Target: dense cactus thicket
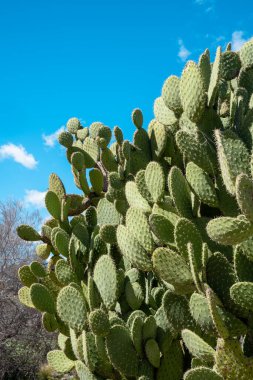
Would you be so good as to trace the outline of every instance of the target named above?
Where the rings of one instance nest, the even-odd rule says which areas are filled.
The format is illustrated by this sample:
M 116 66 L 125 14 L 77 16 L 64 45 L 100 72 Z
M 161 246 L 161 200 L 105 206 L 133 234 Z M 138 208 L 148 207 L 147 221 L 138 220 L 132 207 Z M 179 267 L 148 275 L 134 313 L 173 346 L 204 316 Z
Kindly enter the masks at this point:
M 56 174 L 51 175 L 45 201 L 46 207 L 52 218 L 46 222 L 39 233 L 29 226 L 23 225 L 18 228 L 19 237 L 31 241 L 43 241 L 35 247 L 39 259 L 48 260 L 47 268 L 36 261 L 19 269 L 19 277 L 24 286 L 18 291 L 21 302 L 42 312 L 42 323 L 47 331 L 57 331 L 59 349 L 48 353 L 48 363 L 56 371 L 64 373 L 74 369 L 81 380 L 109 379 L 168 380 L 239 380 L 253 380 L 253 155 L 253 40 L 245 43 L 239 52 L 232 52 L 230 44 L 223 53 L 218 47 L 213 64 L 207 50 L 200 56 L 198 64 L 192 61 L 187 62 L 180 78 L 171 75 L 164 83 L 160 96 L 154 101 L 154 118 L 149 124 L 147 130 L 143 129 L 143 116 L 139 108 L 133 111 L 132 120 L 136 128 L 132 142 L 125 140 L 119 127 L 114 128 L 115 143 L 110 144 L 112 133 L 108 127 L 99 122 L 83 128 L 77 118 L 71 118 L 67 124 L 68 131 L 60 133 L 59 142 L 65 147 L 76 185 L 82 195 L 66 194 L 64 186 Z

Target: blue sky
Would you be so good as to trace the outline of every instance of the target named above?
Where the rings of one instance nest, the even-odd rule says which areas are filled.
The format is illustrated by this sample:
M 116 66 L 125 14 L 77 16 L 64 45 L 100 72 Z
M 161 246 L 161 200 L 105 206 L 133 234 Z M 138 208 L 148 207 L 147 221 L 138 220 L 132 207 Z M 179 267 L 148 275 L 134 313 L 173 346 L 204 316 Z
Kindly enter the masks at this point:
M 134 130 L 130 117 L 133 108 L 138 107 L 144 111 L 145 126 L 152 118 L 153 101 L 160 93 L 163 82 L 171 74 L 180 75 L 186 59 L 197 60 L 202 51 L 209 46 L 212 56 L 218 44 L 224 47 L 231 40 L 236 51 L 242 43 L 253 35 L 253 8 L 250 1 L 191 0 L 187 1 L 143 0 L 65 0 L 23 1 L 1 0 L 0 5 L 0 46 L 1 50 L 0 71 L 0 202 L 10 198 L 22 200 L 29 207 L 40 207 L 47 187 L 47 178 L 52 171 L 58 173 L 63 180 L 69 192 L 74 190 L 70 168 L 65 159 L 65 153 L 56 141 L 57 131 L 64 127 L 69 117 L 75 116 L 81 119 L 85 127 L 94 121 L 100 121 L 111 127 L 118 125 L 123 129 L 125 138 L 130 138 Z

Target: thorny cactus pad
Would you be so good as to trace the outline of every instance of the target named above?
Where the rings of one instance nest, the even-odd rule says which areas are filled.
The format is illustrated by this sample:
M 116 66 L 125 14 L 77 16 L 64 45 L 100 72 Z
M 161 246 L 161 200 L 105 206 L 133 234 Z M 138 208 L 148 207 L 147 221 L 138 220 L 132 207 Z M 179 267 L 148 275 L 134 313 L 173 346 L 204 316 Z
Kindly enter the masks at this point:
M 19 269 L 19 278 L 23 285 L 18 294 L 21 303 L 42 312 L 42 324 L 48 332 L 58 332 L 58 349 L 48 353 L 48 363 L 55 371 L 66 373 L 74 369 L 81 380 L 134 380 L 249 380 L 253 378 L 253 153 L 253 40 L 245 43 L 239 52 L 232 52 L 229 44 L 225 52 L 218 48 L 213 64 L 207 49 L 200 57 L 198 63 L 191 61 L 187 63 L 180 78 L 173 75 L 166 79 L 161 92 L 154 103 L 154 118 L 145 130 L 143 114 L 137 107 L 132 113 L 132 121 L 136 128 L 132 142 L 124 139 L 122 129 L 114 127 L 115 142 L 111 143 L 112 131 L 100 121 L 84 127 L 75 116 L 67 122 L 67 130 L 59 134 L 59 141 L 66 149 L 66 154 L 80 195 L 67 194 L 61 179 L 54 173 L 50 175 L 45 203 L 51 218 L 45 222 L 39 234 L 33 227 L 25 225 L 18 227 L 18 235 L 26 241 L 42 241 L 36 248 L 38 260 Z

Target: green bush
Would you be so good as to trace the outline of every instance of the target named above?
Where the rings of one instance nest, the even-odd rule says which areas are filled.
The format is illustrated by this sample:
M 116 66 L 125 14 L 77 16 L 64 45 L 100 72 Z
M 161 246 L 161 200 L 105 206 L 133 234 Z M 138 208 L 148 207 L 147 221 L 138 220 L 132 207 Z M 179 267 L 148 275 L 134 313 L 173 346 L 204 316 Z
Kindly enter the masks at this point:
M 48 363 L 56 372 L 67 373 L 74 368 L 81 380 L 109 379 L 170 380 L 224 379 L 237 380 L 253 380 L 253 210 L 252 149 L 253 125 L 253 40 L 245 43 L 239 52 L 232 52 L 229 44 L 225 52 L 218 48 L 214 62 L 210 63 L 209 50 L 204 51 L 198 62 L 188 61 L 180 78 L 172 76 L 165 81 L 161 95 L 154 102 L 154 118 L 149 124 L 147 130 L 143 129 L 143 116 L 139 108 L 133 111 L 132 120 L 136 128 L 132 143 L 124 139 L 120 128 L 114 128 L 115 141 L 110 146 L 111 130 L 98 121 L 83 129 L 78 118 L 71 118 L 67 124 L 68 131 L 59 136 L 60 143 L 67 148 L 67 158 L 70 163 L 75 183 L 82 195 L 66 194 L 64 186 L 56 174 L 51 175 L 45 200 L 46 206 L 52 218 L 45 223 L 40 234 L 31 227 L 23 225 L 18 228 L 18 235 L 28 241 L 43 241 L 37 248 L 39 258 L 49 258 L 47 272 L 37 262 L 19 270 L 19 276 L 24 285 L 19 292 L 19 300 L 29 307 L 35 307 L 42 312 L 43 325 L 47 331 L 58 331 L 58 349 L 48 353 Z

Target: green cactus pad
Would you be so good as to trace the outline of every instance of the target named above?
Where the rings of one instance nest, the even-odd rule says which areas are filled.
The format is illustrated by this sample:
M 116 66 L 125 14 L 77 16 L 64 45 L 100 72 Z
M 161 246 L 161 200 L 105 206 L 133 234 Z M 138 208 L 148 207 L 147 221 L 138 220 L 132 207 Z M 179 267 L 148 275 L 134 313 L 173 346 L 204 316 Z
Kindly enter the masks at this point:
M 96 227 L 97 223 L 97 211 L 95 207 L 94 206 L 90 206 L 84 211 L 83 215 L 84 219 L 84 223 L 87 227 L 87 232 L 90 227 L 92 229 Z M 85 235 L 85 239 L 86 241 L 86 237 Z M 82 240 L 81 238 L 80 236 L 80 240 Z M 85 234 L 86 236 L 86 233 Z
M 218 296 L 221 300 L 224 306 L 230 311 L 240 315 L 247 316 L 247 311 L 235 304 L 230 295 L 230 289 L 237 281 L 236 274 L 233 267 L 225 257 L 220 253 L 216 253 L 210 257 L 207 262 L 206 271 L 207 282 L 209 285 Z M 222 268 L 222 276 L 217 270 L 217 268 Z
M 85 363 L 89 369 L 93 372 L 95 370 L 97 363 L 98 359 L 95 341 L 95 337 L 92 332 L 87 331 L 83 330 L 85 331 L 82 331 L 82 341 L 83 355 Z
M 114 135 L 116 140 L 119 145 L 121 145 L 123 142 L 124 141 L 123 134 L 122 130 L 117 126 L 115 126 L 114 129 Z
M 210 206 L 211 207 L 218 207 L 218 200 L 216 192 L 215 187 L 210 177 L 202 169 L 192 162 L 187 164 L 186 171 L 186 178 L 194 192 L 198 197 L 201 202 Z
M 140 209 L 145 212 L 151 212 L 151 208 L 147 200 L 144 198 L 142 196 L 138 190 L 137 186 L 136 186 L 135 182 L 131 181 L 129 181 L 128 183 L 127 181 L 125 188 L 126 198 L 128 202 L 131 207 L 135 207 Z
M 101 193 L 103 189 L 104 181 L 103 175 L 99 169 L 95 168 L 89 172 L 89 176 L 93 191 L 99 194 Z
M 89 127 L 89 134 L 91 138 L 96 139 L 98 135 L 100 129 L 103 125 L 103 123 L 99 122 L 93 122 Z
M 132 264 L 136 266 L 136 268 L 144 271 L 148 271 L 152 269 L 152 265 L 150 257 L 148 253 L 144 249 L 132 235 L 126 227 L 120 224 L 117 229 L 117 239 L 119 247 L 122 253 Z
M 249 167 L 250 159 L 249 154 L 246 147 L 243 142 L 239 139 L 235 133 L 229 130 L 222 132 L 216 129 L 215 134 L 218 156 L 222 178 L 227 190 L 230 194 L 235 195 L 235 183 L 237 175 L 242 173 L 249 174 Z
M 138 282 L 133 282 L 132 284 L 129 280 L 128 282 L 127 280 L 125 288 L 125 292 L 126 300 L 130 307 L 134 310 L 136 310 L 140 308 L 144 300 L 144 295 L 143 290 L 141 286 Z
M 84 157 L 83 153 L 79 152 L 73 152 L 71 156 L 71 163 L 75 169 L 79 172 L 83 170 L 85 166 Z
M 250 237 L 253 233 L 253 224 L 247 220 L 244 215 L 240 215 L 236 218 L 228 217 L 221 217 L 211 220 L 207 225 L 207 232 L 211 239 L 220 244 L 226 245 L 230 245 L 239 244 Z
M 240 50 L 240 57 L 242 64 L 243 68 L 252 68 L 253 66 L 253 41 L 251 38 L 251 40 L 245 43 L 244 44 Z
M 136 351 L 140 357 L 143 357 L 143 343 L 142 338 L 143 338 L 142 334 L 143 324 L 143 318 L 137 315 L 134 319 L 132 324 L 131 327 L 131 337 Z
M 194 328 L 194 322 L 190 312 L 188 300 L 183 296 L 174 293 L 168 290 L 164 295 L 162 302 L 168 320 L 176 331 L 180 332 L 184 328 Z
M 179 213 L 180 214 L 184 217 L 191 218 L 192 216 L 192 212 L 191 195 L 189 186 L 184 176 L 180 169 L 175 166 L 171 168 L 168 179 L 168 185 L 170 192 L 176 207 Z
M 30 296 L 33 304 L 38 310 L 43 312 L 47 312 L 51 314 L 54 314 L 56 310 L 55 307 L 55 303 L 53 298 L 47 287 L 41 284 L 35 283 L 30 288 Z
M 147 166 L 145 172 L 145 179 L 147 186 L 148 189 L 154 202 L 158 202 L 159 201 L 163 198 L 164 194 L 165 186 L 165 179 L 163 171 L 161 166 L 156 162 L 150 162 Z
M 109 320 L 108 316 L 107 315 L 104 311 L 100 309 L 96 309 L 89 314 L 89 324 L 92 331 L 95 335 L 102 336 L 106 336 L 109 332 L 110 327 Z
M 160 97 L 156 99 L 154 103 L 154 114 L 158 122 L 164 125 L 174 125 L 177 121 L 176 117 L 173 111 L 166 107 L 166 106 L 162 97 Z
M 101 303 L 101 298 L 96 285 L 94 282 L 93 277 L 89 276 L 88 280 L 87 293 L 87 298 L 90 310 L 93 310 L 99 307 Z
M 43 260 L 49 259 L 47 258 L 49 257 L 51 250 L 51 246 L 47 244 L 40 244 L 36 246 L 36 253 L 39 258 Z
M 134 320 L 137 316 L 142 318 L 143 322 L 144 321 L 146 316 L 144 312 L 145 311 L 140 310 L 136 310 L 131 313 L 130 314 L 128 317 L 127 321 L 127 325 L 129 328 L 131 330 Z
M 61 289 L 58 295 L 57 300 L 57 310 L 58 314 L 62 321 L 67 323 L 70 327 L 77 330 L 77 331 L 81 331 L 86 321 L 86 308 L 83 296 L 80 291 L 73 287 L 69 285 Z
M 201 118 L 203 114 L 206 102 L 206 97 L 205 86 L 201 71 L 195 62 L 189 61 L 186 65 L 183 71 L 180 82 L 180 96 L 183 108 L 185 113 L 190 120 L 194 122 L 198 122 Z
M 60 200 L 64 198 L 66 194 L 65 188 L 61 180 L 57 174 L 53 173 L 49 175 L 49 190 L 54 192 L 58 197 Z
M 84 140 L 83 145 L 83 149 L 86 153 L 90 159 L 90 160 L 94 162 L 94 163 L 97 162 L 99 155 L 99 148 L 97 143 L 90 137 L 88 137 Z M 86 168 L 87 167 L 89 167 L 90 165 L 87 166 L 87 163 L 85 159 Z
M 215 293 L 209 288 L 206 291 L 206 295 L 208 302 L 209 309 L 215 326 L 218 333 L 221 338 L 226 339 L 229 337 L 229 332 L 225 323 L 224 324 L 224 320 L 220 314 L 218 308 L 217 310 L 217 306 L 220 302 Z
M 68 263 L 64 260 L 58 260 L 55 267 L 55 273 L 57 278 L 60 283 L 64 285 L 68 285 L 73 282 L 77 282 L 77 277 L 75 273 L 71 268 Z
M 182 379 L 184 370 L 183 369 L 183 355 L 181 346 L 179 340 L 174 340 L 171 345 L 166 351 L 161 360 L 161 363 L 159 368 L 157 371 L 157 375 L 156 379 L 159 380 L 180 380 Z
M 67 373 L 72 370 L 75 364 L 75 362 L 71 360 L 60 350 L 55 350 L 48 352 L 47 357 L 48 364 L 57 372 L 62 373 L 60 374 Z
M 190 330 L 186 329 L 185 329 L 183 330 L 182 331 L 182 337 L 184 342 L 186 346 L 193 356 L 194 356 L 211 364 L 214 360 L 215 351 L 212 347 L 196 334 Z
M 214 62 L 212 66 L 212 68 L 208 90 L 208 107 L 212 107 L 215 102 L 218 90 L 219 81 L 221 74 L 221 49 L 219 46 L 216 51 L 215 61 Z
M 115 265 L 112 259 L 106 255 L 102 255 L 98 260 L 95 265 L 93 277 L 94 277 L 94 281 L 96 285 L 100 295 L 105 305 L 109 309 L 114 308 L 117 301 L 118 293 L 118 289 L 117 274 Z
M 100 138 L 104 138 L 106 141 L 107 145 L 108 145 L 111 139 L 112 134 L 110 128 L 104 125 L 102 125 L 99 129 L 97 135 Z
M 42 314 L 42 322 L 43 326 L 47 332 L 53 332 L 58 329 L 58 324 L 54 315 L 46 312 Z
M 99 232 L 102 239 L 105 243 L 112 244 L 116 244 L 117 241 L 116 236 L 116 226 L 112 225 L 102 225 Z
M 157 248 L 154 252 L 152 258 L 154 270 L 158 275 L 159 277 L 168 283 L 172 284 L 179 291 L 184 293 L 191 292 L 193 281 L 191 273 L 186 262 L 182 256 L 171 250 L 167 248 Z
M 237 304 L 243 308 L 253 311 L 253 283 L 251 282 L 239 282 L 235 284 L 230 288 L 230 293 L 231 297 L 234 301 Z
M 48 273 L 47 272 L 44 266 L 40 263 L 36 261 L 33 261 L 30 265 L 31 272 L 35 275 L 34 276 L 41 278 L 46 277 Z
M 104 374 L 105 377 L 107 377 L 109 373 L 111 375 L 113 372 L 113 368 L 111 363 L 110 362 L 108 355 L 106 351 L 105 338 L 104 338 L 100 336 L 95 336 L 95 340 L 98 357 L 97 368 L 99 373 Z
M 234 253 L 234 266 L 236 274 L 239 280 L 240 281 L 244 281 L 253 282 L 253 262 L 247 257 L 242 249 L 238 245 Z
M 19 279 L 24 286 L 29 287 L 34 283 L 37 282 L 37 278 L 36 277 L 32 272 L 29 266 L 27 265 L 23 265 L 25 266 L 20 267 L 18 271 L 18 275 Z
M 81 125 L 79 119 L 75 117 L 73 117 L 69 119 L 66 126 L 67 126 L 68 131 L 72 134 L 76 134 L 78 129 L 82 126 Z
M 68 132 L 65 131 L 61 132 L 58 136 L 58 140 L 60 144 L 67 148 L 71 147 L 73 143 L 73 136 Z
M 197 367 L 199 368 L 195 368 L 188 371 L 184 374 L 184 380 L 204 380 L 202 379 L 209 380 L 223 380 L 223 376 L 222 378 L 218 373 L 213 370 L 209 368 L 203 367 Z
M 20 302 L 24 305 L 31 308 L 34 308 L 33 302 L 32 302 L 30 294 L 30 290 L 29 287 L 25 286 L 21 288 L 20 288 L 18 292 L 18 297 Z
M 78 129 L 77 133 L 76 134 L 78 139 L 82 141 L 82 143 L 89 134 L 89 130 L 88 127 L 83 127 L 85 128 Z
M 205 51 L 200 57 L 199 60 L 198 65 L 200 69 L 204 81 L 205 89 L 207 92 L 208 90 L 210 80 L 211 72 L 210 56 L 209 52 Z
M 138 190 L 144 199 L 145 198 L 148 202 L 152 202 L 152 198 L 147 186 L 145 179 L 145 170 L 141 170 L 136 174 L 135 181 L 136 185 Z
M 199 231 L 192 221 L 185 218 L 180 218 L 177 222 L 175 226 L 175 241 L 180 254 L 187 260 L 188 258 L 188 246 L 187 248 L 188 243 L 191 243 L 198 268 L 202 267 L 201 266 L 202 239 Z
M 221 74 L 220 72 L 221 77 L 225 79 L 227 81 L 234 79 L 238 74 L 240 70 L 241 64 L 240 58 L 238 54 L 236 52 L 228 51 L 227 51 L 222 54 L 221 59 Z
M 155 339 L 150 339 L 146 342 L 145 347 L 145 352 L 148 359 L 151 365 L 156 368 L 159 368 L 160 364 L 160 352 L 159 347 Z
M 147 341 L 149 339 L 155 339 L 156 337 L 157 328 L 155 316 L 151 315 L 147 317 L 146 317 L 143 324 L 143 328 L 142 332 L 143 336 L 143 341 Z
M 185 156 L 188 160 L 193 162 L 209 174 L 213 174 L 216 170 L 216 153 L 210 145 L 207 140 L 202 137 L 197 139 L 198 136 L 192 133 L 183 130 L 179 130 L 176 134 L 176 141 L 178 146 L 180 150 Z
M 97 222 L 100 226 L 105 224 L 118 225 L 120 220 L 120 215 L 115 208 L 113 204 L 108 201 L 108 200 L 104 198 L 99 201 L 97 208 L 97 218 L 98 218 Z
M 182 106 L 180 96 L 180 91 L 179 87 L 180 83 L 180 79 L 176 76 L 172 75 L 164 82 L 162 90 L 162 97 L 166 106 L 177 114 L 181 112 L 182 110 Z
M 115 369 L 121 373 L 124 376 L 134 377 L 137 376 L 138 370 L 138 358 L 134 347 L 131 338 L 129 330 L 125 327 L 117 325 L 111 328 L 109 334 L 106 338 L 106 346 L 109 357 L 111 362 Z
M 154 243 L 152 238 L 151 231 L 149 225 L 148 220 L 145 214 L 139 209 L 134 207 L 130 207 L 127 212 L 126 215 L 126 225 L 127 229 L 129 232 L 147 252 L 151 253 L 154 247 Z M 135 227 L 138 226 L 138 228 Z
M 236 195 L 237 201 L 242 213 L 247 217 L 247 219 L 253 222 L 253 181 L 245 174 L 240 174 L 236 179 Z
M 189 305 L 191 314 L 193 318 L 199 327 L 205 332 L 209 332 L 214 333 L 214 325 L 210 312 L 207 300 L 203 295 L 197 293 L 193 293 L 190 299 Z
M 45 204 L 48 211 L 53 217 L 54 218 L 60 220 L 61 218 L 61 205 L 60 201 L 58 197 L 54 192 L 49 190 L 46 194 L 45 199 Z
M 118 165 L 116 161 L 113 153 L 110 149 L 106 147 L 107 148 L 102 149 L 101 156 L 101 160 L 105 168 L 108 172 L 112 172 L 117 171 Z
M 133 110 L 132 113 L 131 117 L 133 122 L 137 129 L 142 128 L 143 122 L 143 115 L 141 110 L 137 108 Z
M 161 244 L 169 244 L 174 242 L 174 226 L 169 219 L 164 216 L 158 214 L 152 213 L 149 218 L 150 227 L 152 231 Z
M 55 235 L 53 231 L 52 237 L 52 241 L 55 247 L 59 253 L 66 257 L 68 257 L 68 253 L 69 241 L 70 241 L 69 236 L 65 231 L 56 227 L 57 229 Z
M 80 361 L 76 361 L 75 364 L 75 368 L 80 380 L 98 380 L 98 378 L 86 367 L 84 363 Z
M 217 371 L 224 379 L 230 380 L 238 380 L 236 379 L 244 380 L 248 380 L 253 378 L 253 362 L 252 358 L 248 358 L 243 355 L 242 350 L 238 341 L 230 339 L 228 340 L 219 339 L 217 345 L 215 359 L 215 367 Z
M 151 142 L 151 147 L 152 155 L 153 159 L 157 159 L 161 157 L 165 150 L 167 142 L 167 135 L 166 130 L 163 124 L 160 123 L 156 120 L 152 120 L 150 124 L 149 123 L 149 127 L 148 131 Z
M 18 227 L 17 228 L 17 233 L 20 238 L 26 241 L 37 241 L 41 240 L 41 238 L 40 234 L 31 227 L 31 226 L 23 224 Z

